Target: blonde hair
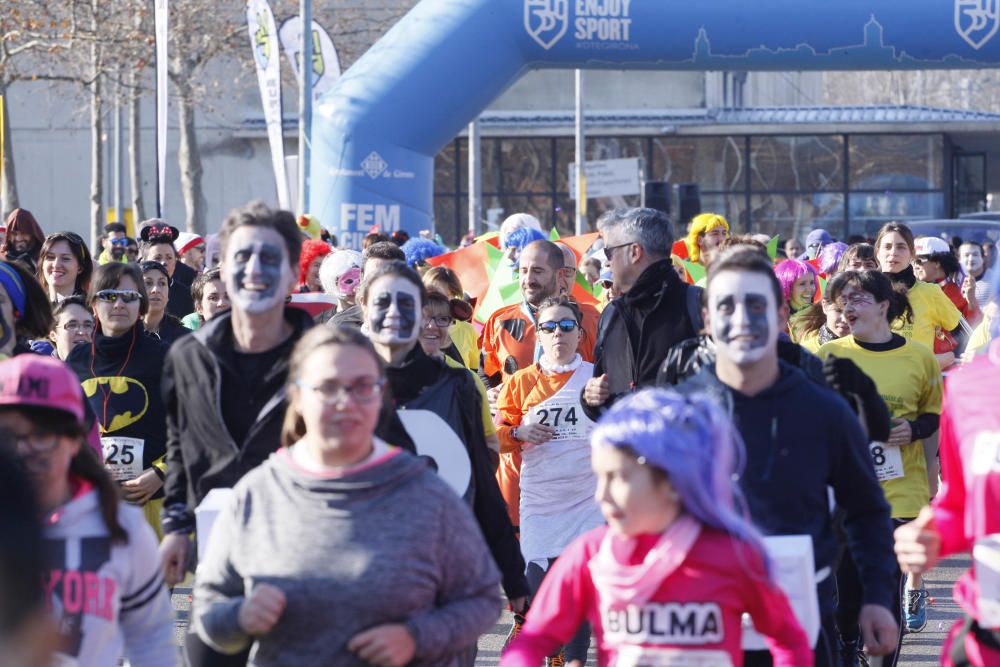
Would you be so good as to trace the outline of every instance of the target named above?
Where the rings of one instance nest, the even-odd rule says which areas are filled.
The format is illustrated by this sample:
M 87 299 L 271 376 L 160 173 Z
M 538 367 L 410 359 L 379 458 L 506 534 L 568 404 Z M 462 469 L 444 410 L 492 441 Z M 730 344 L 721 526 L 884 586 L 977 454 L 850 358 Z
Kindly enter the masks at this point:
M 704 213 L 697 216 L 692 219 L 688 234 L 685 240 L 691 261 L 700 262 L 700 256 L 701 252 L 698 243 L 698 238 L 702 235 L 718 227 L 724 227 L 728 234 L 730 227 L 728 221 L 721 215 L 713 213 Z

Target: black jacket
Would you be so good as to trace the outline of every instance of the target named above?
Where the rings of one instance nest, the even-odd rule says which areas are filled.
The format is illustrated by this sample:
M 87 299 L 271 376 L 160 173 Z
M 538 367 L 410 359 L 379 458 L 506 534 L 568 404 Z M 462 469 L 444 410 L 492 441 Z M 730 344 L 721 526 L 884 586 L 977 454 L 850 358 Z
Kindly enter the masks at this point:
M 528 595 L 524 561 L 495 476 L 484 434 L 480 398 L 473 376 L 468 369 L 451 367 L 441 360 L 427 356 L 418 343 L 400 366 L 387 368 L 386 375 L 393 400 L 398 408 L 427 410 L 436 414 L 452 427 L 465 446 L 471 465 L 471 489 L 467 497 L 495 561 L 502 574 L 504 590 L 510 599 Z
M 601 315 L 595 348 L 594 377 L 607 373 L 610 397 L 605 405 L 594 408 L 581 401 L 584 411 L 594 421 L 622 395 L 655 383 L 658 370 L 669 350 L 676 344 L 697 334 L 696 325 L 692 320 L 688 291 L 697 289 L 680 280 L 669 259 L 654 262 L 641 274 L 632 288 L 625 294 L 609 303 Z
M 195 270 L 177 260 L 175 267 L 174 274 L 170 281 L 168 297 L 167 312 L 175 317 L 180 319 L 195 311 L 191 290 L 191 285 L 198 274 Z
M 193 510 L 211 489 L 231 487 L 278 448 L 286 404 L 286 386 L 289 353 L 295 342 L 312 323 L 306 311 L 285 307 L 284 316 L 294 327 L 293 335 L 281 345 L 287 350 L 253 388 L 242 384 L 241 375 L 233 365 L 233 338 L 230 313 L 219 314 L 194 333 L 180 338 L 170 348 L 163 371 L 163 394 L 167 415 L 167 474 L 165 486 L 163 527 L 165 532 L 188 532 L 194 529 Z M 222 409 L 222 389 L 224 383 L 228 390 L 244 386 L 247 405 L 262 405 L 251 428 L 242 442 L 236 442 L 224 420 Z
M 80 379 L 86 399 L 97 418 L 101 436 L 137 438 L 144 441 L 142 468 L 148 469 L 166 453 L 166 417 L 161 394 L 161 376 L 167 349 L 165 344 L 145 332 L 140 321 L 129 332 L 121 336 L 109 337 L 97 330 L 92 345 L 76 345 L 66 361 Z M 124 385 L 115 387 L 110 383 L 122 381 Z M 152 497 L 157 498 L 163 494 L 158 492 Z
M 863 602 L 889 607 L 896 592 L 893 580 L 896 567 L 890 509 L 875 475 L 865 436 L 855 415 L 839 394 L 810 380 L 797 368 L 781 361 L 779 379 L 771 386 L 751 398 L 729 387 L 716 378 L 714 364 L 676 387 L 682 393 L 706 392 L 729 412 L 744 441 L 746 465 L 739 482 L 754 524 L 766 535 L 810 535 L 813 540 L 816 570 L 835 566 L 838 544 L 828 503 L 827 487 L 833 487 L 836 503 L 844 512 L 848 546 L 858 568 L 863 588 Z

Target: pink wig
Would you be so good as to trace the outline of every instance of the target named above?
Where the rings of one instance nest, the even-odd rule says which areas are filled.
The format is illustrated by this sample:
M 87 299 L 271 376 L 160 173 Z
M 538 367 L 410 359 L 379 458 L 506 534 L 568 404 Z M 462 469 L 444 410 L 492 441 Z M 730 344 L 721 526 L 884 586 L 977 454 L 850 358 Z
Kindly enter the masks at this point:
M 812 275 L 815 286 L 815 289 L 819 289 L 818 277 L 815 268 L 810 264 L 804 261 L 796 259 L 786 259 L 779 263 L 774 267 L 774 271 L 782 289 L 782 293 L 786 303 L 790 302 L 792 286 L 796 281 L 804 275 Z

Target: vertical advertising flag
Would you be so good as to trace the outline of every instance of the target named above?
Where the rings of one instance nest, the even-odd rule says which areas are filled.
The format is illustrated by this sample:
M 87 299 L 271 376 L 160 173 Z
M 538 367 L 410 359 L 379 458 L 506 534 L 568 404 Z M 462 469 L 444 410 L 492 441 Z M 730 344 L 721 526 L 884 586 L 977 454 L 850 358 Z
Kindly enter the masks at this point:
M 282 120 L 282 110 L 278 36 L 272 11 L 267 0 L 248 0 L 247 5 L 248 30 L 254 55 L 266 123 L 279 206 L 287 211 L 290 207 L 290 201 L 284 154 Z
M 156 64 L 156 142 L 157 176 L 157 218 L 166 216 L 165 208 L 166 190 L 165 183 L 168 118 L 168 23 L 169 12 L 168 0 L 155 0 L 154 9 Z
M 319 23 L 312 20 L 312 84 L 314 101 L 318 100 L 322 94 L 331 88 L 341 73 L 338 53 L 329 35 Z M 279 29 L 279 39 L 287 57 L 292 66 L 300 87 L 302 83 L 301 54 L 302 21 L 300 16 L 294 16 L 285 20 Z

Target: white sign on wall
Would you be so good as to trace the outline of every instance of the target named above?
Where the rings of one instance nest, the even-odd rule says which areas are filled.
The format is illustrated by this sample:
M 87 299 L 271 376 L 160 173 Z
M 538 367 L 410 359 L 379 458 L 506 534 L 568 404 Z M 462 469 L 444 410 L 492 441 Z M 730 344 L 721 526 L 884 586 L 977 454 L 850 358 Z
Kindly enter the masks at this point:
M 638 158 L 625 158 L 596 161 L 589 161 L 585 163 L 584 173 L 586 182 L 585 191 L 588 199 L 616 196 L 641 194 L 642 159 Z M 570 199 L 576 200 L 576 163 L 570 163 L 569 169 Z

